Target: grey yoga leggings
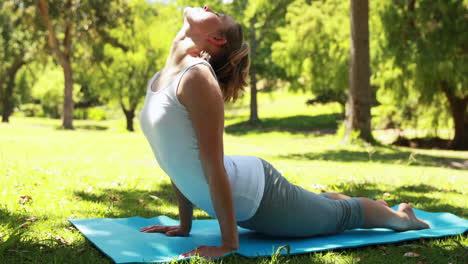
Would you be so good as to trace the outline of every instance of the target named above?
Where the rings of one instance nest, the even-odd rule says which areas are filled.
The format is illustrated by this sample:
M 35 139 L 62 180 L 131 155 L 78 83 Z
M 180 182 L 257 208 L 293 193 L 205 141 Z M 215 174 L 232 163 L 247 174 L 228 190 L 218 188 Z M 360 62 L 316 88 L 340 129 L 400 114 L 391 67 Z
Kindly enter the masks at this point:
M 286 179 L 269 163 L 261 158 L 263 164 L 265 175 L 265 185 L 263 198 L 256 213 L 250 218 L 244 221 L 237 222 L 238 226 L 271 236 L 302 237 L 337 233 L 349 229 L 358 228 L 362 226 L 364 217 L 364 209 L 359 199 L 355 198 L 343 200 L 334 200 L 330 198 L 325 194 L 316 194 L 291 183 Z

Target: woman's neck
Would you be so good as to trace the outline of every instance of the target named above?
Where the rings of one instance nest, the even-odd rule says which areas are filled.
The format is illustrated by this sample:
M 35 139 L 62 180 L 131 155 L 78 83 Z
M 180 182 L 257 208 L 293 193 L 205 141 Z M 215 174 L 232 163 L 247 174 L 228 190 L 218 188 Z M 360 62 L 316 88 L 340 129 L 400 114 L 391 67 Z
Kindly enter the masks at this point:
M 184 24 L 182 28 L 178 33 L 172 43 L 169 55 L 167 59 L 165 64 L 164 69 L 170 71 L 178 71 L 184 68 L 188 64 L 188 60 L 194 57 L 199 57 L 201 50 L 196 43 L 200 41 L 200 37 L 195 34 L 191 33 L 188 25 Z

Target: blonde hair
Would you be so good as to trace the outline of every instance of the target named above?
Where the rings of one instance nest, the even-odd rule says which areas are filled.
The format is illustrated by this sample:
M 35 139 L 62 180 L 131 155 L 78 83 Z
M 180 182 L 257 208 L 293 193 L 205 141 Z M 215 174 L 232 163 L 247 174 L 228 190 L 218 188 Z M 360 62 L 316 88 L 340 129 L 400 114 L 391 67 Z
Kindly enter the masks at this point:
M 244 88 L 248 85 L 247 80 L 249 73 L 250 61 L 249 57 L 250 49 L 249 45 L 243 41 L 243 34 L 241 24 L 236 23 L 225 31 L 220 33 L 225 37 L 227 41 L 221 48 L 219 52 L 216 56 L 211 56 L 209 61 L 215 72 L 224 97 L 224 101 L 227 102 L 231 101 L 235 102 L 239 95 L 240 91 L 244 91 Z

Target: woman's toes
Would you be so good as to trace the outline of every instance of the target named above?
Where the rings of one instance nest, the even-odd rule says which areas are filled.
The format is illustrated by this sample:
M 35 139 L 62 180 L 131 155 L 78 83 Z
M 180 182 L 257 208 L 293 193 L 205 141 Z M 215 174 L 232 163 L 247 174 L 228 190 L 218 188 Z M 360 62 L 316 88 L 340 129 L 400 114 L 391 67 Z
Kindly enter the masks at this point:
M 408 230 L 411 230 L 426 229 L 431 227 L 424 221 L 416 217 L 416 216 L 410 204 L 406 203 L 399 204 L 398 211 L 405 213 L 408 216 L 409 220 L 408 226 Z

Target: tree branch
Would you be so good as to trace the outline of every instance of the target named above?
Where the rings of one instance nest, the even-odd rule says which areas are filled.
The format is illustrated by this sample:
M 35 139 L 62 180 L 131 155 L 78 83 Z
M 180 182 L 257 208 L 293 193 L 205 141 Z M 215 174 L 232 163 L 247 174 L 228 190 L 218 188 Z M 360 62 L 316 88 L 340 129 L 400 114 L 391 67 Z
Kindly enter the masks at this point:
M 64 52 L 65 57 L 69 57 L 71 52 L 72 36 L 72 22 L 69 20 L 72 18 L 68 18 L 66 21 L 65 32 L 65 36 L 63 40 Z M 68 12 L 72 12 L 70 11 L 72 8 L 72 1 L 70 0 L 68 0 L 65 7 Z
M 103 40 L 108 43 L 115 47 L 122 49 L 124 52 L 128 52 L 129 51 L 129 47 L 123 44 L 116 38 L 110 35 L 104 30 L 100 29 L 101 28 L 96 27 L 96 30 Z
M 65 57 L 62 51 L 60 50 L 58 42 L 56 36 L 55 31 L 50 18 L 48 10 L 49 10 L 47 1 L 45 0 L 38 0 L 37 5 L 39 12 L 47 26 L 48 36 L 48 42 L 51 49 L 56 55 L 61 64 L 64 65 L 65 63 Z

